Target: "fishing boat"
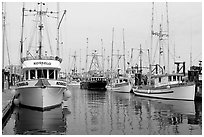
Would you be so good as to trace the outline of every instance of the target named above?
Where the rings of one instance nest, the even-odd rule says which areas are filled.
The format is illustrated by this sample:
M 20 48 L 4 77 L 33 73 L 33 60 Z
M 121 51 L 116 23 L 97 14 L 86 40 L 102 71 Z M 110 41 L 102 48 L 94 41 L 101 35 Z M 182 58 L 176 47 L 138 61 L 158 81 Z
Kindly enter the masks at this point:
M 87 74 L 87 78 L 86 76 L 80 83 L 80 88 L 83 89 L 94 90 L 98 90 L 102 91 L 106 90 L 107 80 L 106 78 L 101 71 L 98 60 L 98 55 L 96 50 L 95 49 L 92 55 L 92 62 L 91 62 L 89 70 Z
M 114 74 L 113 69 L 113 39 L 114 33 L 114 29 L 113 27 L 112 38 L 112 44 L 111 61 L 111 76 L 109 86 L 108 84 L 107 89 L 112 91 L 119 92 L 129 93 L 131 91 L 132 87 L 132 85 L 130 79 L 126 73 L 122 74 L 121 73 L 121 68 L 119 68 L 119 61 L 122 56 L 124 57 L 123 60 L 124 58 L 124 72 L 126 71 L 125 64 L 125 49 L 124 34 L 124 28 L 123 31 L 123 48 L 124 52 L 123 55 L 119 55 L 119 49 L 118 52 L 117 56 L 118 58 L 118 63 L 117 63 L 118 65 L 117 74 Z
M 48 56 L 46 52 L 44 56 L 42 52 L 43 42 L 42 40 L 43 36 L 43 31 L 42 33 L 44 27 L 43 23 L 42 18 L 47 16 L 47 14 L 55 13 L 54 12 L 46 10 L 44 12 L 43 7 L 44 3 L 38 3 L 39 9 L 40 10 L 26 10 L 23 6 L 23 9 L 22 24 L 24 24 L 24 13 L 25 11 L 34 12 L 37 17 L 38 17 L 35 25 L 38 26 L 39 36 L 39 45 L 36 54 L 31 54 L 28 50 L 27 53 L 29 52 L 26 57 L 23 57 L 23 35 L 21 37 L 21 57 L 22 69 L 23 77 L 21 81 L 16 84 L 17 88 L 16 87 L 16 91 L 19 95 L 19 101 L 20 105 L 38 109 L 43 110 L 49 109 L 54 107 L 57 106 L 61 105 L 63 98 L 63 97 L 67 96 L 66 97 L 70 96 L 70 92 L 67 88 L 67 83 L 65 80 L 61 80 L 59 77 L 60 72 L 61 68 L 62 59 L 58 56 Z M 64 11 L 62 18 L 62 20 L 64 16 L 66 12 L 67 11 Z M 22 25 L 22 34 L 23 34 L 23 27 L 24 25 Z M 59 28 L 60 24 L 59 24 L 58 29 L 59 31 Z
M 195 94 L 195 84 L 193 83 L 184 82 L 183 79 L 183 75 L 181 74 L 165 74 L 163 75 L 155 75 L 151 77 L 151 85 L 144 85 L 136 86 L 133 90 L 134 93 L 139 96 L 143 96 L 150 97 L 167 99 L 186 100 L 194 100 Z
M 97 75 L 98 76 L 94 76 L 94 75 L 90 77 L 85 80 L 80 82 L 80 87 L 81 89 L 96 90 L 102 90 L 102 91 L 106 90 L 107 81 L 105 77 Z
M 195 84 L 193 83 L 188 82 L 184 81 L 185 73 L 185 62 L 175 62 L 176 65 L 177 63 L 177 72 L 175 73 L 169 73 L 169 43 L 168 46 L 168 60 L 167 71 L 165 70 L 165 66 L 161 66 L 160 64 L 160 57 L 159 59 L 159 64 L 156 64 L 155 67 L 156 72 L 153 75 L 152 63 L 150 60 L 151 55 L 150 54 L 149 61 L 149 71 L 147 75 L 148 77 L 148 81 L 146 85 L 144 84 L 140 84 L 134 87 L 133 90 L 134 93 L 139 96 L 143 96 L 157 98 L 167 99 L 186 100 L 194 100 L 195 98 Z M 155 35 L 159 37 L 159 57 L 165 52 L 161 49 L 163 49 L 163 45 L 161 45 L 162 41 L 167 40 L 168 40 L 169 35 L 168 28 L 167 31 L 163 31 L 162 25 L 160 25 L 160 29 L 159 33 L 153 31 L 153 15 L 152 18 L 151 35 L 153 39 L 153 35 Z M 167 14 L 167 29 L 168 27 L 168 5 L 166 2 Z M 141 77 L 136 77 L 140 75 L 138 75 L 134 78 L 137 79 L 134 81 L 141 81 Z M 184 69 L 183 70 L 182 74 L 178 72 L 182 69 Z M 152 39 L 151 41 L 151 50 L 152 48 Z M 154 2 L 153 5 L 152 9 L 154 9 Z M 179 67 L 180 64 L 182 64 L 182 67 Z M 137 82 L 140 83 L 142 82 Z
M 81 81 L 79 77 L 73 77 L 69 78 L 71 79 L 69 83 L 68 81 L 68 85 L 71 86 L 78 86 L 76 87 L 80 86 L 80 81 Z
M 108 90 L 111 90 L 116 92 L 120 92 L 129 93 L 131 91 L 132 87 L 131 83 L 129 78 L 124 76 L 118 76 L 118 77 L 113 79 L 112 82 L 112 84 L 108 86 L 107 87 Z
M 71 86 L 80 86 L 81 76 L 81 74 L 77 72 L 76 61 L 77 55 L 76 54 L 76 50 L 73 56 L 72 68 L 70 74 L 69 78 L 68 79 L 68 85 Z

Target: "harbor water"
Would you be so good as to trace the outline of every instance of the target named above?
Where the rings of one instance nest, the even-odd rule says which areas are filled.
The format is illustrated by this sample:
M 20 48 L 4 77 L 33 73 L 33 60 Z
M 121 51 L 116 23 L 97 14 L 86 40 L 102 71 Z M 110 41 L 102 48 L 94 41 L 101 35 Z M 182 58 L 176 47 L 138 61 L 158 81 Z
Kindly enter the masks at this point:
M 46 111 L 39 111 L 26 108 L 15 107 L 15 108 L 8 121 L 2 128 L 3 135 L 28 134 L 32 134 L 36 135 L 41 134 L 58 134 L 81 135 L 202 135 L 202 102 L 171 100 L 165 100 L 148 98 L 135 96 L 133 93 L 119 93 L 111 91 L 94 91 L 82 90 L 77 87 L 70 87 L 70 89 L 72 96 L 59 107 Z

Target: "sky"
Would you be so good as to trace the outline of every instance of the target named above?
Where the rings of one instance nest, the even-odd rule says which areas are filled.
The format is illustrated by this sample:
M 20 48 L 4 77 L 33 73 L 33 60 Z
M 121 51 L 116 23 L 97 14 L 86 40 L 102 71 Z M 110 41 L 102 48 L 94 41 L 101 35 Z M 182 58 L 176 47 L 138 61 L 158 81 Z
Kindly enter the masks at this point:
M 63 59 L 62 67 L 62 71 L 68 71 L 73 65 L 73 57 L 75 50 L 77 55 L 77 65 L 79 70 L 80 64 L 80 53 L 81 55 L 81 68 L 85 68 L 85 63 L 87 40 L 88 37 L 89 56 L 94 49 L 101 53 L 102 45 L 105 49 L 105 55 L 111 55 L 112 30 L 114 26 L 114 54 L 118 49 L 121 55 L 122 53 L 122 31 L 124 28 L 124 34 L 126 50 L 126 60 L 130 62 L 130 51 L 133 47 L 133 64 L 138 63 L 139 46 L 141 45 L 143 49 L 143 64 L 148 65 L 147 49 L 150 48 L 151 38 L 150 34 L 151 30 L 152 6 L 152 2 L 96 2 L 98 3 L 90 2 L 62 2 L 64 3 L 59 3 L 61 16 L 64 10 L 67 10 L 66 16 L 62 21 L 60 33 L 60 41 L 64 43 L 60 45 L 60 53 Z M 202 59 L 202 2 L 169 2 L 168 5 L 169 29 L 170 62 L 171 70 L 173 67 L 174 53 L 176 56 L 176 60 L 185 61 L 188 70 L 190 63 L 190 52 L 192 46 L 192 65 L 198 65 L 198 61 Z M 11 64 L 19 64 L 21 28 L 22 8 L 23 3 L 19 2 L 6 2 L 6 25 L 7 41 Z M 155 33 L 159 31 L 159 25 L 163 19 L 163 28 L 165 31 L 166 23 L 165 25 L 166 17 L 166 3 L 157 2 L 155 3 L 154 18 Z M 35 20 L 29 16 L 25 20 L 24 42 L 25 48 L 28 48 L 29 42 L 31 41 L 32 23 L 28 20 Z M 56 26 L 55 19 L 50 19 L 48 22 L 48 26 L 49 36 L 51 40 L 51 44 L 55 52 L 56 42 Z M 50 10 L 56 11 L 57 4 L 53 2 L 46 3 L 46 7 Z M 8 52 L 6 48 L 4 48 L 4 65 L 8 65 Z M 34 9 L 37 3 L 25 3 L 25 9 Z M 156 45 L 158 39 L 154 36 L 153 43 L 153 52 L 157 56 Z M 164 47 L 165 53 L 167 50 L 166 44 Z M 103 39 L 103 44 L 101 43 L 101 39 Z M 107 68 L 107 59 L 105 65 Z

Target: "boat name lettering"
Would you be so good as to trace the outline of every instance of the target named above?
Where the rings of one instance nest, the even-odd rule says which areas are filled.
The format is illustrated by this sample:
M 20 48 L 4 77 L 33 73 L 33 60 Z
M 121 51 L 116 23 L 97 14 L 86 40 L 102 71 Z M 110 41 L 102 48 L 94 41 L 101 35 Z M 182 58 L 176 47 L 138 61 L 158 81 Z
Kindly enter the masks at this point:
M 23 86 L 27 86 L 28 84 L 28 82 L 21 82 L 23 83 L 18 83 L 17 85 L 18 87 Z
M 56 82 L 57 85 L 61 85 L 66 86 L 66 83 L 62 82 Z
M 34 65 L 39 65 L 37 64 L 46 65 L 51 65 L 51 62 L 34 62 Z

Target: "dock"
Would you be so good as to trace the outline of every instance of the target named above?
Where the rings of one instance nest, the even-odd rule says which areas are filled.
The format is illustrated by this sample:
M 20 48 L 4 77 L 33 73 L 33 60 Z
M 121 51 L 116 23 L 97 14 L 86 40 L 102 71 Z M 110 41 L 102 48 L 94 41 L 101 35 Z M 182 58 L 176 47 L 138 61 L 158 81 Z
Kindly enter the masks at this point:
M 13 109 L 14 105 L 13 100 L 14 102 L 15 92 L 14 87 L 9 88 L 11 89 L 4 89 L 2 93 L 2 123 L 5 123 L 6 119 L 8 118 L 9 114 L 12 114 L 10 113 Z

